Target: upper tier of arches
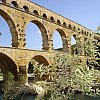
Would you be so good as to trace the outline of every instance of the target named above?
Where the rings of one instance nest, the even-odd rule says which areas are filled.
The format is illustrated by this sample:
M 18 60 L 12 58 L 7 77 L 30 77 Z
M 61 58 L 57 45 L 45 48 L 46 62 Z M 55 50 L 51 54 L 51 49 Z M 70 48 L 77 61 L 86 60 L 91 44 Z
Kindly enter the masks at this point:
M 92 32 L 91 30 L 87 29 L 81 25 L 72 21 L 68 19 L 63 17 L 63 16 L 57 14 L 51 11 L 36 4 L 27 0 L 26 0 L 23 2 L 20 1 L 22 0 L 1 0 L 1 3 L 6 4 L 10 6 L 16 8 L 14 9 L 18 9 L 26 12 L 27 13 L 35 15 L 35 16 L 43 18 L 45 20 L 50 21 L 50 22 L 58 25 L 71 30 L 74 31 L 79 32 L 85 35 L 90 36 L 91 36 Z M 35 8 L 34 6 L 35 4 Z

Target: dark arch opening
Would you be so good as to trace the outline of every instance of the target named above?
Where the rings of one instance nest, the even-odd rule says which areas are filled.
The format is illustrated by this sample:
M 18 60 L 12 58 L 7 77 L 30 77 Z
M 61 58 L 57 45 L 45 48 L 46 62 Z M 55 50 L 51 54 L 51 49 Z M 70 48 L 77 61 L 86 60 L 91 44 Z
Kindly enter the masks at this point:
M 61 25 L 59 24 L 61 24 L 60 20 L 57 20 L 57 24 Z
M 54 31 L 53 40 L 53 47 L 54 49 L 62 51 L 63 50 L 64 51 L 68 51 L 68 42 L 65 34 L 63 30 L 59 29 L 56 29 L 55 33 Z
M 51 22 L 55 22 L 54 19 L 55 18 L 51 16 L 50 18 Z
M 72 27 L 69 23 L 68 28 L 71 29 L 72 29 Z
M 67 26 L 65 22 L 64 21 L 63 25 L 65 28 Z
M 45 14 L 43 14 L 43 19 L 47 19 L 47 15 Z
M 82 33 L 85 31 L 81 30 L 81 34 Z
M 23 6 L 23 9 L 25 12 L 29 12 L 29 8 L 27 6 Z
M 18 75 L 17 66 L 11 58 L 6 55 L 2 53 L 0 53 L 0 67 L 4 75 L 7 75 L 8 72 L 11 72 L 14 76 L 14 80 L 16 80 L 17 82 L 18 78 Z
M 49 64 L 48 60 L 43 56 L 39 55 L 35 55 L 37 56 L 34 56 L 30 62 L 29 61 L 28 73 L 33 73 L 34 69 L 34 64 L 32 64 L 32 60 L 36 60 L 34 61 L 38 62 L 39 65 L 43 64 L 44 66 L 48 66 Z
M 48 66 L 49 64 L 48 60 L 43 56 L 41 55 L 36 55 L 36 57 L 35 55 L 29 63 L 28 68 L 28 79 L 29 81 L 34 80 L 35 76 L 34 75 L 34 63 L 36 63 L 32 60 L 36 60 L 34 61 L 38 62 L 39 65 L 43 64 L 44 66 Z
M 84 31 L 84 35 L 86 35 L 86 31 Z
M 39 14 L 37 10 L 34 10 L 33 12 L 35 15 L 39 16 Z
M 19 8 L 18 7 L 18 6 L 17 2 L 13 1 L 11 3 L 12 8 L 13 7 Z
M 78 33 L 80 33 L 80 28 L 78 28 Z
M 46 50 L 48 46 L 48 37 L 46 33 L 47 33 L 46 30 L 46 29 L 42 23 L 36 20 L 34 20 L 30 22 L 29 26 L 26 31 L 27 32 L 26 37 L 26 47 L 37 50 Z M 33 24 L 34 25 L 35 25 L 33 30 L 32 26 L 33 28 Z M 37 34 L 32 34 L 35 33 Z
M 74 25 L 73 30 L 74 31 L 76 31 L 76 27 Z
M 17 33 L 15 29 L 15 32 L 12 31 L 13 28 L 15 28 L 15 25 L 13 21 L 7 13 L 0 9 L 0 15 L 2 16 L 0 17 L 0 23 L 3 23 L 3 26 L 1 26 L 2 28 L 0 28 L 0 33 L 1 33 L 0 35 L 1 35 L 0 38 L 2 38 L 3 40 L 0 39 L 0 40 L 3 45 L 3 46 L 11 46 L 11 43 L 13 47 L 17 47 L 18 45 L 17 43 L 15 43 L 15 40 L 17 42 L 18 38 L 17 38 Z M 5 33 L 7 33 L 6 35 Z M 9 36 L 9 35 L 11 35 Z M 6 30 L 5 29 L 6 29 Z M 3 38 L 2 37 L 3 37 Z M 14 41 L 13 41 L 14 40 Z M 6 41 L 6 42 L 5 42 Z
M 34 60 L 38 62 L 40 63 L 38 64 L 44 64 L 42 65 L 48 66 L 49 64 L 48 60 L 44 57 L 40 55 L 35 55 L 37 56 L 33 57 Z
M 0 0 L 3 2 L 1 3 L 6 3 L 6 0 Z

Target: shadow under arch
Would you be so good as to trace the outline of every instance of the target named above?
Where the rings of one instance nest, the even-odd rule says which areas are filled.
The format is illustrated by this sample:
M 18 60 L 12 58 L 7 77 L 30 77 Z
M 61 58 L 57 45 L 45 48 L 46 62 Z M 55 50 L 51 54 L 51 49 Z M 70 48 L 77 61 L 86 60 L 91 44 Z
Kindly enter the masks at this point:
M 4 19 L 7 23 L 10 29 L 11 34 L 12 38 L 11 36 L 12 40 L 12 47 L 18 47 L 18 36 L 17 32 L 15 28 L 15 24 L 13 20 L 8 13 L 1 9 L 0 10 L 0 16 L 4 18 Z M 14 30 L 13 31 L 13 29 L 14 29 Z
M 40 21 L 36 20 L 34 20 L 30 21 L 30 22 L 36 25 L 39 29 L 41 33 L 42 37 L 42 44 L 43 48 L 41 49 L 46 50 L 50 49 L 49 48 L 48 40 L 48 36 L 46 28 Z M 30 23 L 27 23 L 26 27 L 27 29 L 27 25 Z M 37 38 L 38 38 L 38 37 L 37 36 Z M 27 44 L 27 43 L 26 42 L 26 44 Z
M 7 75 L 8 72 L 11 72 L 14 76 L 14 80 L 17 80 L 15 81 L 19 80 L 18 75 L 18 71 L 17 66 L 13 60 L 5 54 L 1 53 L 0 54 L 0 67 L 4 75 Z
M 36 60 L 34 61 L 38 62 L 39 65 L 43 64 L 44 66 L 48 66 L 50 63 L 47 57 L 42 55 L 34 55 L 32 59 L 30 61 L 28 67 L 28 74 L 30 74 L 34 73 L 34 66 L 32 60 Z
M 42 65 L 48 66 L 49 64 L 49 62 L 46 57 L 45 57 L 41 55 L 37 55 L 33 57 L 34 60 L 38 62 L 40 63 L 38 64 L 44 64 Z
M 65 33 L 62 29 L 58 28 L 54 30 L 56 31 L 60 34 L 62 41 L 62 48 L 61 49 L 66 52 L 68 51 L 68 44 L 67 37 Z M 53 33 L 54 33 L 54 32 L 53 31 Z

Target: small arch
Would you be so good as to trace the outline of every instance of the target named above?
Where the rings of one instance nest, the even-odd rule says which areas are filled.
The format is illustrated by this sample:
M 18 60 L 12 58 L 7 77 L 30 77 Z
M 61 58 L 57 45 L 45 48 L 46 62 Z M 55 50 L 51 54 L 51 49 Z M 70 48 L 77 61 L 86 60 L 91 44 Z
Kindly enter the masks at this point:
M 78 28 L 78 33 L 80 33 L 80 28 Z
M 39 14 L 37 10 L 34 10 L 33 13 L 38 16 Z
M 27 6 L 23 6 L 23 9 L 25 12 L 29 12 L 29 8 Z
M 17 2 L 13 1 L 11 3 L 12 8 L 13 7 L 19 8 L 18 7 L 18 6 Z
M 69 23 L 68 28 L 71 29 L 72 29 L 72 27 Z
M 85 36 L 86 35 L 86 31 L 84 31 Z
M 47 15 L 45 13 L 41 16 L 43 16 L 43 19 L 47 19 Z
M 80 28 L 77 29 L 80 30 Z
M 61 24 L 60 20 L 57 20 L 57 24 L 61 25 Z
M 87 37 L 89 34 L 89 32 L 87 32 Z
M 92 36 L 90 32 L 90 38 Z
M 87 38 L 84 38 L 84 41 L 87 42 Z
M 74 31 L 76 31 L 76 27 L 74 25 L 73 30 Z
M 65 22 L 63 22 L 63 26 L 66 27 L 67 26 Z
M 52 15 L 50 18 L 51 22 L 55 22 L 54 19 L 54 17 Z
M 6 3 L 6 0 L 0 0 L 3 2 L 1 3 Z
M 82 33 L 85 31 L 81 30 L 81 34 Z

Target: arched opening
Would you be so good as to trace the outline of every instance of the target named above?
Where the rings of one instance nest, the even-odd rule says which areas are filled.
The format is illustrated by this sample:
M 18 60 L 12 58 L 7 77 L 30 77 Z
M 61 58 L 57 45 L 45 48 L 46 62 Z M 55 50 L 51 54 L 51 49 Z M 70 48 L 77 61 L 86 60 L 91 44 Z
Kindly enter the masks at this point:
M 84 31 L 82 29 L 81 31 L 82 35 Z
M 63 26 L 66 27 L 66 23 L 64 21 Z
M 17 67 L 13 60 L 9 57 L 6 55 L 2 53 L 0 53 L 0 90 L 2 93 L 3 89 L 4 83 L 6 83 L 6 82 L 10 77 L 10 80 L 18 81 L 19 80 L 18 75 Z M 9 74 L 10 72 L 13 76 L 12 78 Z
M 6 3 L 6 0 L 0 0 L 3 2 L 1 3 Z
M 13 7 L 18 8 L 18 6 L 17 2 L 13 1 L 11 3 L 12 8 Z
M 23 9 L 25 12 L 29 12 L 29 8 L 27 6 L 23 6 Z
M 42 64 L 46 66 L 50 65 L 49 64 L 48 60 L 43 56 L 41 55 L 37 55 L 33 57 L 34 60 L 40 64 Z
M 6 55 L 2 53 L 0 53 L 0 71 L 4 74 L 2 75 L 7 77 L 4 77 L 4 79 L 8 77 L 7 76 L 8 72 L 11 72 L 14 76 L 14 80 L 18 80 L 18 71 L 17 66 L 11 58 Z
M 1 25 L 0 32 L 0 46 L 6 46 L 11 47 L 12 41 L 11 43 L 12 38 L 9 27 L 6 21 L 4 20 L 6 19 L 2 19 L 4 18 L 0 16 L 0 23 L 3 23 L 3 25 Z M 5 31 L 5 29 L 6 29 L 6 30 Z M 6 42 L 5 43 L 5 41 L 6 41 Z
M 74 31 L 76 31 L 76 27 L 74 25 L 73 30 Z
M 78 28 L 78 33 L 80 33 L 80 28 Z
M 60 25 L 61 24 L 60 20 L 57 20 L 57 24 Z
M 76 36 L 75 33 L 72 37 L 71 35 L 71 45 L 75 45 L 76 43 Z
M 17 47 L 18 46 L 17 41 L 18 41 L 16 29 L 14 32 L 13 28 L 15 28 L 15 25 L 13 21 L 7 13 L 2 10 L 0 10 L 0 16 L 1 14 L 0 19 L 0 23 L 3 23 L 0 28 L 0 45 L 3 46 L 7 46 L 11 47 L 11 45 L 12 43 L 12 46 Z M 13 42 L 13 40 L 14 40 L 14 41 Z M 6 41 L 6 42 L 5 43 L 5 41 Z M 15 41 L 16 41 L 16 42 L 15 43 Z
M 45 27 L 39 22 L 35 20 L 34 20 L 30 22 L 27 27 L 26 32 L 26 47 L 31 49 L 38 50 L 45 50 L 45 49 L 48 45 L 48 38 L 46 32 L 47 34 Z
M 69 23 L 68 28 L 71 29 L 72 29 L 72 27 Z
M 47 15 L 45 14 L 43 14 L 43 19 L 47 20 L 45 19 L 47 19 Z
M 54 19 L 55 18 L 51 16 L 50 18 L 51 22 L 55 22 Z
M 63 30 L 59 29 L 56 29 L 53 36 L 53 48 L 57 50 L 63 51 L 67 51 L 68 49 L 68 44 L 66 36 Z
M 86 35 L 86 31 L 84 31 L 84 35 Z
M 76 37 L 75 33 L 72 37 L 71 35 L 71 53 L 74 54 L 78 54 L 76 42 Z
M 35 62 L 34 62 L 35 60 L 38 64 L 39 65 L 43 64 L 44 66 L 48 66 L 49 64 L 48 60 L 46 60 L 48 59 L 41 55 L 37 55 L 33 57 L 29 63 L 28 68 L 28 79 L 29 81 L 34 80 L 35 76 L 33 75 L 35 74 L 34 71 L 34 66 L 36 66 Z
M 37 10 L 34 10 L 33 12 L 35 15 L 39 16 L 39 14 Z

